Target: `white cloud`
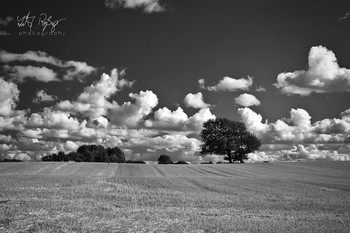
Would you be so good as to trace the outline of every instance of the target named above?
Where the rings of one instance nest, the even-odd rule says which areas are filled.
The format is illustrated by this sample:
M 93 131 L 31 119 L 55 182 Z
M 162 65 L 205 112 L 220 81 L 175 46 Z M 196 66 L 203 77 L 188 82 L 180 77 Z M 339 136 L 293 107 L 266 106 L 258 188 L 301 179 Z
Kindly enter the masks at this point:
M 188 120 L 188 117 L 181 107 L 179 107 L 174 111 L 172 111 L 166 107 L 165 107 L 158 109 L 154 114 L 154 120 L 148 120 L 145 122 L 145 126 L 151 128 L 172 129 L 180 130 L 184 128 L 185 125 Z
M 294 125 L 303 130 L 309 130 L 311 127 L 311 117 L 308 112 L 303 109 L 291 109 L 291 120 L 294 124 Z
M 81 80 L 83 78 L 87 75 L 95 71 L 95 68 L 88 65 L 87 64 L 86 62 L 68 61 L 62 66 L 65 67 L 67 69 L 66 73 L 63 78 L 63 79 L 68 80 L 72 80 L 76 78 Z
M 33 100 L 34 103 L 49 102 L 53 101 L 57 99 L 57 96 L 47 94 L 44 90 L 39 90 L 38 92 L 37 90 L 36 96 Z
M 65 142 L 64 145 L 63 145 L 66 152 L 70 152 L 75 151 L 77 150 L 79 146 L 75 143 L 73 141 L 69 141 L 69 140 Z
M 259 136 L 260 136 L 266 132 L 268 128 L 268 125 L 266 121 L 266 123 L 262 123 L 262 117 L 261 115 L 246 107 L 247 108 L 239 108 L 238 110 L 238 114 L 240 115 L 243 122 L 249 131 L 253 132 Z
M 16 106 L 16 102 L 18 101 L 19 97 L 19 91 L 17 85 L 11 82 L 8 82 L 1 78 L 0 79 L 0 115 L 4 116 L 8 116 L 12 114 Z
M 213 114 L 212 114 L 209 108 L 202 108 L 204 109 L 200 109 L 199 111 L 189 118 L 187 125 L 186 123 L 186 128 L 189 130 L 193 130 L 197 132 L 200 132 L 203 128 L 203 123 L 209 120 L 210 119 L 214 119 L 217 117 Z
M 284 144 L 290 147 L 289 148 L 283 149 L 279 148 L 275 150 L 268 148 L 262 150 L 271 156 L 275 159 L 284 159 L 288 160 L 292 158 L 323 159 L 341 160 L 349 158 L 343 154 L 350 154 L 350 148 L 341 147 L 350 141 L 350 123 L 347 118 L 347 114 L 350 110 L 347 110 L 342 113 L 342 119 L 326 119 L 312 123 L 311 122 L 311 117 L 308 112 L 303 109 L 291 109 L 290 114 L 290 118 L 277 120 L 275 123 L 262 123 L 262 116 L 247 108 L 239 108 L 238 112 L 246 126 L 248 130 L 255 134 L 261 139 L 264 144 L 277 145 Z M 321 151 L 314 150 L 310 151 L 308 146 L 307 154 L 304 149 L 306 144 L 313 145 L 318 148 L 333 145 L 336 147 L 332 148 L 328 148 Z M 334 151 L 339 151 L 339 147 L 344 149 L 341 153 L 335 154 Z M 297 147 L 291 149 L 294 144 Z M 297 157 L 292 155 L 299 155 Z
M 127 102 L 123 103 L 121 106 L 114 102 L 113 105 L 108 114 L 108 116 L 112 123 L 118 125 L 122 125 L 131 127 L 135 127 L 138 123 L 152 112 L 153 108 L 158 105 L 158 97 L 152 91 L 146 90 L 148 91 L 142 91 L 138 94 L 130 93 L 129 97 L 135 100 L 135 103 Z
M 199 79 L 198 82 L 200 90 L 201 89 L 205 89 L 205 80 L 203 79 Z
M 78 96 L 77 100 L 72 102 L 67 100 L 61 102 L 56 105 L 57 109 L 65 111 L 72 111 L 82 113 L 84 116 L 89 117 L 96 118 L 100 116 L 107 115 L 108 110 L 114 108 L 119 105 L 115 102 L 111 103 L 109 100 L 111 97 L 124 87 L 131 87 L 134 82 L 128 81 L 121 77 L 124 71 L 118 71 L 117 69 L 113 69 L 110 75 L 104 73 L 98 81 L 85 88 L 83 92 Z
M 105 0 L 105 5 L 107 8 L 114 9 L 120 7 L 134 9 L 140 8 L 141 9 L 146 13 L 150 13 L 161 12 L 165 11 L 165 8 L 160 4 L 160 0 Z
M 28 51 L 24 53 L 20 54 L 15 53 L 11 53 L 4 50 L 0 50 L 0 62 L 4 63 L 21 62 L 35 62 L 39 63 L 48 64 L 55 67 L 60 70 L 64 72 L 63 79 L 65 80 L 82 79 L 96 70 L 94 67 L 87 65 L 87 63 L 78 61 L 64 61 L 52 56 L 51 56 L 44 52 L 40 51 Z M 32 77 L 39 81 L 47 82 L 50 81 L 60 81 L 57 77 L 57 73 L 50 69 L 44 66 L 40 67 L 29 66 L 19 65 L 15 66 L 7 65 L 2 68 L 13 73 L 12 75 L 18 74 L 21 82 L 24 77 Z
M 30 66 L 5 66 L 3 68 L 10 73 L 9 74 L 12 78 L 12 79 L 16 80 L 20 82 L 24 82 L 26 78 L 31 78 L 37 81 L 48 82 L 57 81 L 61 81 L 57 78 L 57 74 L 53 70 L 43 66 L 44 67 L 37 67 L 29 65 Z
M 253 78 L 249 76 L 246 78 L 236 79 L 229 77 L 225 77 L 221 80 L 217 84 L 213 86 L 209 86 L 205 87 L 204 79 L 200 79 L 199 81 L 200 87 L 205 88 L 210 91 L 221 92 L 219 91 L 224 91 L 233 92 L 239 90 L 249 90 L 249 89 L 253 84 Z
M 257 106 L 261 104 L 261 103 L 255 96 L 250 94 L 245 93 L 243 94 L 242 94 L 236 98 L 235 99 L 235 103 L 240 105 L 243 106 L 247 107 L 252 106 Z
M 35 113 L 34 113 L 29 117 L 28 122 L 28 126 L 33 127 L 46 128 L 63 129 L 77 130 L 80 126 L 79 120 L 71 116 L 70 115 L 69 113 L 65 112 L 57 111 L 53 111 L 49 108 L 44 108 L 44 110 L 41 114 Z
M 104 116 L 99 116 L 99 117 L 93 120 L 92 123 L 95 126 L 100 127 L 107 128 L 109 123 L 107 118 L 103 117 Z
M 185 113 L 181 107 L 179 107 L 174 111 L 169 110 L 168 108 L 164 107 L 156 111 L 154 115 L 154 119 L 150 119 L 145 122 L 145 126 L 149 128 L 161 129 L 168 130 L 179 131 L 177 132 L 186 131 L 192 131 L 198 133 L 202 128 L 203 123 L 208 120 L 216 117 L 212 114 L 209 108 L 205 108 L 201 109 L 196 113 L 190 117 Z
M 6 135 L 0 134 L 0 142 L 10 143 L 13 142 L 13 137 L 12 139 L 11 135 Z
M 196 93 L 198 94 L 194 94 L 190 93 L 185 96 L 184 103 L 186 107 L 191 107 L 199 109 L 206 108 L 210 106 L 210 104 L 205 103 L 203 99 L 203 94 L 200 92 Z
M 315 46 L 310 49 L 308 60 L 308 70 L 301 70 L 293 72 L 288 72 L 280 73 L 277 78 L 277 81 L 274 85 L 283 93 L 288 95 L 297 94 L 302 96 L 306 96 L 312 93 L 346 92 L 350 92 L 350 70 L 345 68 L 340 68 L 334 53 L 323 46 Z
M 265 88 L 261 86 L 260 86 L 258 87 L 257 87 L 255 91 L 258 92 L 266 92 L 267 91 L 266 88 Z

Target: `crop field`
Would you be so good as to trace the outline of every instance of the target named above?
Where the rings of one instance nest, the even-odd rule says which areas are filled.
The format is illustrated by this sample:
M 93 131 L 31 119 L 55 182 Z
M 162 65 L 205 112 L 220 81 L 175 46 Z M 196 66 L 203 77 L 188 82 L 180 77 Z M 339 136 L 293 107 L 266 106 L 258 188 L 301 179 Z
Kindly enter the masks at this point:
M 0 163 L 0 232 L 350 232 L 350 162 L 313 162 L 241 164 L 186 165 L 118 164 L 95 163 L 41 162 L 25 162 L 21 163 Z

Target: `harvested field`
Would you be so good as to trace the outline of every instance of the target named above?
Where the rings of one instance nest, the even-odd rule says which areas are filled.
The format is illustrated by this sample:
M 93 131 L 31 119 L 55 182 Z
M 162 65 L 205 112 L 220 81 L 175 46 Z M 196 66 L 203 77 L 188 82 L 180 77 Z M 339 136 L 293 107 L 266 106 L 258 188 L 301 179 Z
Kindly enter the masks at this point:
M 350 232 L 350 162 L 314 162 L 251 164 L 175 165 L 84 163 L 27 162 L 29 163 L 0 163 L 0 232 L 7 232 Z

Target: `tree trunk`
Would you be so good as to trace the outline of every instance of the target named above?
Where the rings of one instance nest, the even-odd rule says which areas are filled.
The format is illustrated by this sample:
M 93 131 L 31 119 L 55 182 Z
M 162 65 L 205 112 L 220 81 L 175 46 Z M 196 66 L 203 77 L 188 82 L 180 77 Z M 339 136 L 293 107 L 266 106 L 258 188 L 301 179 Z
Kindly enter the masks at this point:
M 233 163 L 232 158 L 232 156 L 231 151 L 227 151 L 227 155 L 229 162 L 229 163 Z

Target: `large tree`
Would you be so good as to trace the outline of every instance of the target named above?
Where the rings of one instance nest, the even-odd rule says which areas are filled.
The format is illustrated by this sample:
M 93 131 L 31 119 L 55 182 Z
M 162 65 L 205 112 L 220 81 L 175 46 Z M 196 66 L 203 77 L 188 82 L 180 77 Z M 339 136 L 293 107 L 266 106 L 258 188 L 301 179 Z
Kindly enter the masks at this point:
M 203 129 L 201 132 L 202 142 L 200 154 L 203 155 L 210 154 L 214 154 L 226 156 L 225 159 L 231 163 L 236 160 L 240 161 L 242 164 L 244 159 L 247 159 L 247 154 L 252 152 L 258 150 L 261 145 L 261 141 L 253 134 L 247 131 L 244 123 L 230 120 L 225 118 L 218 118 L 214 119 L 211 119 L 203 123 Z

